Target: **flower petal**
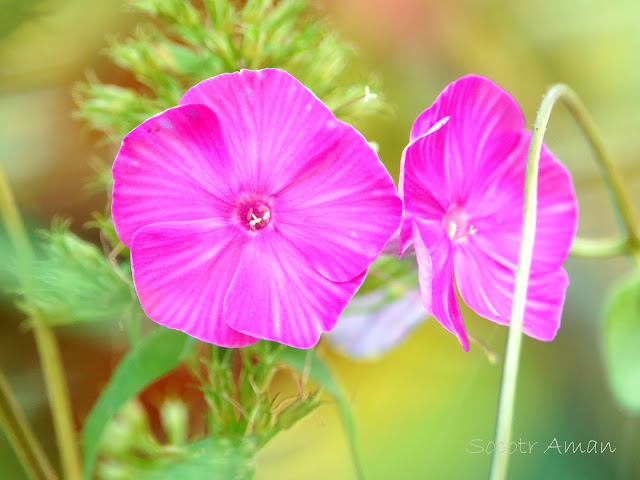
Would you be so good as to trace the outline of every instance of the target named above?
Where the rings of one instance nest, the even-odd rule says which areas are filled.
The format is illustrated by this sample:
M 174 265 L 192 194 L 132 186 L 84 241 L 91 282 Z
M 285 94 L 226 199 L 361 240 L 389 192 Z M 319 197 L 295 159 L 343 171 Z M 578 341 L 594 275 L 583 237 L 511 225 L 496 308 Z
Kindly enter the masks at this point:
M 131 254 L 134 283 L 142 306 L 149 318 L 167 327 L 180 330 L 196 338 L 225 347 L 239 347 L 255 343 L 257 339 L 233 330 L 223 320 L 223 301 L 241 256 L 244 241 L 237 237 L 237 230 L 230 227 L 223 221 L 212 219 L 196 221 L 155 224 L 140 229 L 134 237 Z
M 385 298 L 386 292 L 382 289 L 355 296 L 338 321 L 334 329 L 326 335 L 327 340 L 336 348 L 355 358 L 369 358 L 379 356 L 398 344 L 419 324 L 425 319 L 426 314 L 420 298 L 420 293 L 418 289 L 410 289 L 401 297 L 391 300 Z
M 224 318 L 231 328 L 259 338 L 275 341 L 298 348 L 309 348 L 317 343 L 322 332 L 331 330 L 349 301 L 364 280 L 365 272 L 348 282 L 336 283 L 325 278 L 308 265 L 300 253 L 272 229 L 264 229 L 251 237 L 245 246 L 239 265 L 224 302 Z
M 415 219 L 413 223 L 413 242 L 419 269 L 419 278 L 422 301 L 426 310 L 448 330 L 458 338 L 464 350 L 468 352 L 469 344 L 462 316 L 457 302 L 453 276 L 453 259 L 451 242 L 440 222 Z
M 229 155 L 224 133 L 218 119 L 210 109 L 201 105 L 190 105 L 170 109 L 149 119 L 136 128 L 125 137 L 113 165 L 114 180 L 112 213 L 118 236 L 125 245 L 130 246 L 135 232 L 146 225 L 163 222 L 196 220 L 230 215 L 235 191 L 239 190 L 239 182 Z
M 422 136 L 409 144 L 403 152 L 402 176 L 403 180 L 400 191 L 404 206 L 404 213 L 400 235 L 400 253 L 405 252 L 411 242 L 413 234 L 413 219 L 418 218 L 426 220 L 442 221 L 450 204 L 444 158 L 446 154 L 447 124 L 436 131 Z
M 341 282 L 349 281 L 363 272 L 378 256 L 384 246 L 399 226 L 402 213 L 402 205 L 390 176 L 375 153 L 360 134 L 349 125 L 339 122 L 334 129 L 341 131 L 341 139 L 327 156 L 308 162 L 306 174 L 284 190 L 274 202 L 274 218 L 283 237 L 299 250 L 313 268 L 330 280 Z
M 295 179 L 306 174 L 309 169 L 308 164 L 326 156 L 340 138 L 342 131 L 337 128 L 338 122 L 332 112 L 309 90 L 295 78 L 285 71 L 276 69 L 266 69 L 258 71 L 244 70 L 240 72 L 224 74 L 205 80 L 187 91 L 181 99 L 180 104 L 203 104 L 209 106 L 219 117 L 227 133 L 230 147 L 243 179 L 245 188 L 254 192 L 265 191 L 274 196 Z
M 416 119 L 411 132 L 411 141 L 429 131 L 437 123 L 447 117 L 449 122 L 439 130 L 447 133 L 447 138 L 438 149 L 438 157 L 430 163 L 441 163 L 436 181 L 444 183 L 451 203 L 464 204 L 471 188 L 490 174 L 501 161 L 487 154 L 497 138 L 510 131 L 522 131 L 525 126 L 523 116 L 519 107 L 515 101 L 507 92 L 487 78 L 473 75 L 468 75 L 448 85 L 432 105 Z
M 509 324 L 516 278 L 515 270 L 507 268 L 497 262 L 470 242 L 455 250 L 454 256 L 455 272 L 460 295 L 468 306 L 481 316 L 504 325 Z M 559 328 L 564 300 L 569 281 L 566 272 L 562 267 L 553 271 L 530 275 L 523 328 L 524 333 L 539 340 L 549 341 L 554 338 Z
M 510 139 L 502 143 L 502 150 L 498 141 L 494 151 L 495 156 L 503 159 L 502 164 L 473 194 L 467 205 L 470 222 L 478 230 L 471 241 L 495 260 L 515 272 L 520 251 L 524 204 L 524 184 L 527 154 L 531 133 L 527 131 L 508 135 L 515 138 L 515 147 L 510 148 L 514 141 Z M 543 146 L 540 159 L 536 229 L 532 267 L 532 274 L 557 270 L 566 259 L 577 230 L 577 202 L 570 175 L 566 168 Z

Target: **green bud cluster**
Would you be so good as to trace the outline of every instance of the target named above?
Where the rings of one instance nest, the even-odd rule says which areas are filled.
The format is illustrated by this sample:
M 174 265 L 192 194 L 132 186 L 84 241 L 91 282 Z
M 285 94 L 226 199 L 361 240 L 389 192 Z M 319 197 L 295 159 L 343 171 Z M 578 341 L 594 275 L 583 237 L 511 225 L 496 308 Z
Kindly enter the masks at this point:
M 350 68 L 354 64 L 355 50 L 342 40 L 307 0 L 248 0 L 239 6 L 228 0 L 205 0 L 202 7 L 192 1 L 174 0 L 138 0 L 131 3 L 134 10 L 148 14 L 156 22 L 139 26 L 133 37 L 123 40 L 113 40 L 107 52 L 113 63 L 132 74 L 138 85 L 127 87 L 103 83 L 94 76 L 77 89 L 78 114 L 91 128 L 104 132 L 111 140 L 118 142 L 128 132 L 150 116 L 175 105 L 187 89 L 205 79 L 225 72 L 273 67 L 286 70 L 298 78 L 343 119 L 359 118 L 386 109 L 384 102 L 375 95 L 365 95 L 365 92 L 376 91 L 376 78 L 354 75 Z

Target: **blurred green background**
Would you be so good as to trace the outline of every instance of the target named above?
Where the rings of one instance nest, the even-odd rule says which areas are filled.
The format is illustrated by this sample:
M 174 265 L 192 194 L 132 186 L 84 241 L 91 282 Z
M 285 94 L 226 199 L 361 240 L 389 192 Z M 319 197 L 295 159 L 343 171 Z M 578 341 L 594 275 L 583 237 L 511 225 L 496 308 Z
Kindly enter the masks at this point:
M 498 0 L 323 0 L 321 4 L 343 35 L 359 47 L 362 61 L 356 68 L 378 72 L 396 115 L 371 118 L 356 124 L 369 139 L 380 144 L 380 156 L 397 179 L 399 159 L 414 118 L 430 104 L 445 85 L 470 71 L 490 77 L 516 96 L 531 126 L 543 93 L 553 82 L 566 82 L 576 90 L 593 115 L 615 159 L 619 162 L 636 205 L 640 208 L 640 87 L 640 3 L 636 0 Z M 105 195 L 89 193 L 85 187 L 98 155 L 114 156 L 108 147 L 95 148 L 96 137 L 73 118 L 72 85 L 94 70 L 105 82 L 126 83 L 131 79 L 100 56 L 109 35 L 125 35 L 134 29 L 137 18 L 128 13 L 122 0 L 70 1 L 0 0 L 0 160 L 14 187 L 21 208 L 33 229 L 48 226 L 54 215 L 74 218 L 73 229 L 83 237 L 98 241 L 96 233 L 82 228 L 92 211 L 104 209 Z M 472 439 L 492 440 L 500 370 L 489 363 L 477 347 L 464 354 L 454 337 L 433 321 L 426 321 L 395 351 L 374 362 L 355 362 L 325 348 L 325 352 L 353 400 L 367 479 L 448 479 L 487 478 L 489 455 L 466 453 Z M 591 261 L 569 259 L 566 265 L 571 279 L 563 323 L 556 341 L 547 344 L 525 339 L 513 437 L 538 444 L 531 453 L 513 455 L 510 479 L 640 479 L 639 422 L 620 411 L 608 391 L 601 359 L 602 311 L 608 287 L 631 268 L 625 260 Z M 276 438 L 259 456 L 257 479 L 353 479 L 347 444 L 334 408 L 329 404 L 294 429 Z M 78 426 L 82 423 L 118 359 L 124 345 L 117 325 L 103 324 L 58 329 L 69 376 Z M 585 141 L 561 106 L 554 113 L 546 143 L 572 170 L 580 204 L 580 235 L 605 236 L 614 233 L 616 227 L 605 190 Z M 20 327 L 20 316 L 5 299 L 0 309 L 0 366 L 9 377 L 47 450 L 55 457 L 51 424 L 31 333 Z M 603 454 L 561 454 L 543 449 L 553 440 L 610 442 L 617 451 Z M 500 353 L 503 349 L 506 330 L 465 312 L 468 329 Z M 0 432 L 0 480 L 20 480 L 24 476 L 6 440 Z M 4 248 L 0 242 L 0 265 L 7 261 Z

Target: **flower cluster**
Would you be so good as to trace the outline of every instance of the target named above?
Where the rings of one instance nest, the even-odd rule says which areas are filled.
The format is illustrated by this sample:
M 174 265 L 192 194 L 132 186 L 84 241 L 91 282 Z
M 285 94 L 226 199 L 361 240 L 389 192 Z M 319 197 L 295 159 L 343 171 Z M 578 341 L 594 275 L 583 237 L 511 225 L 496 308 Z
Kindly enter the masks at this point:
M 338 120 L 308 89 L 284 70 L 268 69 L 219 75 L 190 88 L 179 104 L 142 123 L 125 137 L 114 164 L 113 217 L 119 238 L 131 248 L 133 277 L 141 305 L 152 320 L 217 345 L 238 348 L 264 338 L 300 348 L 313 347 L 322 332 L 330 331 L 364 279 L 369 266 L 379 255 L 401 223 L 399 243 L 401 255 L 412 245 L 417 259 L 422 306 L 468 348 L 468 340 L 456 297 L 456 285 L 464 301 L 481 316 L 505 325 L 509 319 L 522 226 L 525 159 L 530 136 L 515 100 L 487 79 L 470 75 L 452 84 L 416 119 L 402 162 L 399 197 L 387 171 L 363 137 L 351 126 Z M 537 339 L 551 340 L 557 331 L 568 280 L 562 265 L 576 230 L 576 202 L 569 174 L 547 149 L 543 149 L 538 196 L 538 223 L 524 332 Z M 386 349 L 423 316 L 415 311 L 413 295 L 405 307 L 385 309 L 375 322 L 376 333 L 358 347 L 361 354 Z M 354 343 L 373 327 L 359 314 L 357 325 L 338 328 L 336 344 Z M 385 335 L 384 322 L 394 322 L 394 335 Z M 396 317 L 409 309 L 412 317 L 404 322 Z

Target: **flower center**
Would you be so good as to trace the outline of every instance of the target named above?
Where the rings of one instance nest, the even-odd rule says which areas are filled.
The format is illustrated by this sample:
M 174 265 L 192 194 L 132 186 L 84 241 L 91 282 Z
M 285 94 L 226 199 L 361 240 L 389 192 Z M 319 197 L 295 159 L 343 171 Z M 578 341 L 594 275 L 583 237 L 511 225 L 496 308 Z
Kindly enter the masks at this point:
M 470 235 L 477 233 L 477 228 L 469 224 L 469 216 L 461 206 L 454 205 L 448 209 L 447 213 L 446 213 L 442 223 L 444 228 L 452 242 L 457 241 Z
M 265 228 L 269 223 L 271 219 L 271 207 L 269 199 L 253 196 L 246 196 L 244 195 L 239 201 L 236 208 L 236 214 L 239 222 L 249 230 L 254 231 Z

